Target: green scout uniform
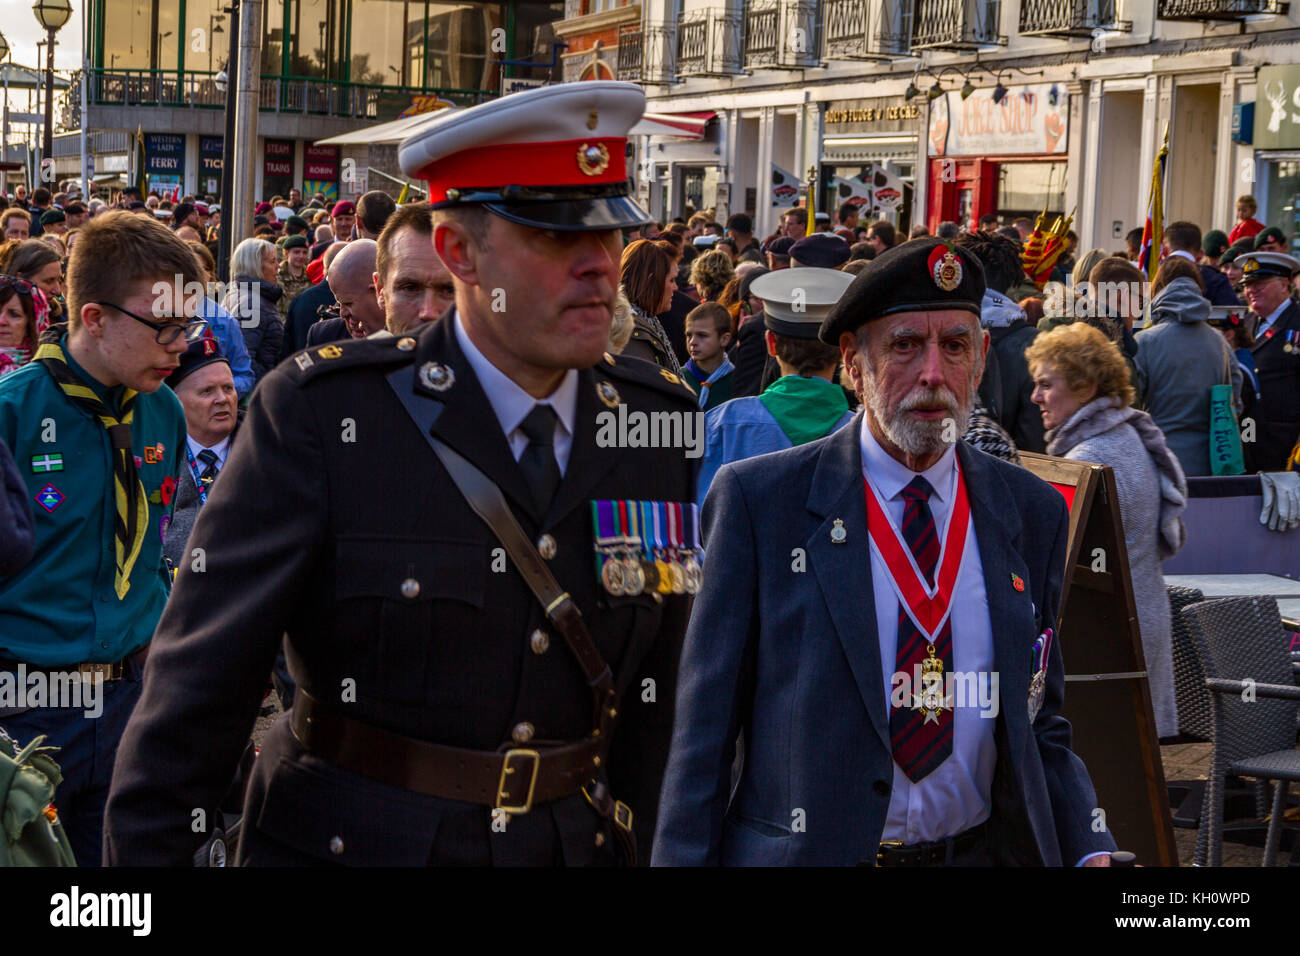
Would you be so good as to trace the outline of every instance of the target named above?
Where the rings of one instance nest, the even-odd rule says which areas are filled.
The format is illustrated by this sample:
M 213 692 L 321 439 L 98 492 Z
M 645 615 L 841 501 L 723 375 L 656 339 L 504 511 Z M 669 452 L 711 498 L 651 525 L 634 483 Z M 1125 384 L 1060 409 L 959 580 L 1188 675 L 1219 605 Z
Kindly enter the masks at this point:
M 119 600 L 115 592 L 114 523 L 116 517 L 110 438 L 102 424 L 67 397 L 42 364 L 33 362 L 0 381 L 0 436 L 10 448 L 24 480 L 35 521 L 36 551 L 28 566 L 13 577 L 0 577 L 0 657 L 49 668 L 85 662 L 115 662 L 148 644 L 168 596 L 170 580 L 162 554 L 162 537 L 173 506 L 175 485 L 185 464 L 186 426 L 181 403 L 168 387 L 136 396 L 131 435 L 140 478 L 149 501 L 144 541 L 131 573 L 128 593 Z M 123 387 L 106 388 L 78 366 L 66 348 L 66 337 L 61 342 L 71 372 L 94 391 L 107 407 L 118 410 Z

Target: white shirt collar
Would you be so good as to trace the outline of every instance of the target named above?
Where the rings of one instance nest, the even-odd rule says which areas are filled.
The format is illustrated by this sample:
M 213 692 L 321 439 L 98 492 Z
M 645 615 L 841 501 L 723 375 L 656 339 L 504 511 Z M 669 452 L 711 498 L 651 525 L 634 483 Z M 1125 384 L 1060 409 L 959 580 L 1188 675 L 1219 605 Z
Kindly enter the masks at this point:
M 1178 250 L 1170 252 L 1170 257 L 1178 256 L 1186 259 L 1196 265 L 1196 260 L 1194 255 L 1184 250 Z
M 868 416 L 864 414 L 862 420 L 860 440 L 864 474 L 868 476 L 881 497 L 887 501 L 897 499 L 903 490 L 918 474 L 891 456 L 880 444 L 870 430 Z M 933 488 L 935 496 L 943 503 L 950 502 L 954 491 L 956 474 L 955 445 L 951 445 L 933 466 L 921 473 Z
M 218 468 L 223 468 L 230 449 L 231 442 L 230 435 L 209 449 L 217 455 Z M 187 434 L 187 442 L 190 452 L 197 463 L 199 452 L 208 447 L 199 443 L 191 436 Z
M 578 380 L 577 370 L 570 369 L 550 396 L 540 400 L 533 397 L 490 362 L 474 344 L 465 331 L 458 315 L 453 312 L 454 330 L 457 341 L 485 393 L 508 440 L 537 404 L 550 405 L 556 413 L 559 426 L 569 440 L 574 433 Z
M 1277 321 L 1282 313 L 1290 304 L 1292 300 L 1288 296 L 1266 317 L 1262 320 L 1256 332 L 1256 337 Z

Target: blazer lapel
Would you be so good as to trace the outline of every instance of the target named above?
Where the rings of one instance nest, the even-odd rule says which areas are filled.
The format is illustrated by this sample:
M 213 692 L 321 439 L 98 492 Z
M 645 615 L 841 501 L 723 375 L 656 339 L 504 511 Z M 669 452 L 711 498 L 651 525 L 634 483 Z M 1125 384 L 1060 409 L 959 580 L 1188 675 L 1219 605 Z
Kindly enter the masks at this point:
M 590 491 L 614 465 L 624 450 L 616 444 L 601 448 L 596 441 L 598 416 L 601 411 L 609 411 L 598 399 L 596 375 L 592 369 L 578 370 L 578 384 L 572 448 L 564 475 L 542 527 L 549 527 L 580 504 Z
M 862 420 L 861 413 L 826 440 L 816 466 L 807 503 L 809 510 L 825 519 L 804 545 L 872 725 L 887 753 L 891 748 L 888 726 L 888 714 L 877 633 L 859 437 Z M 848 537 L 844 544 L 835 544 L 830 536 L 836 519 L 841 520 Z
M 465 457 L 496 483 L 520 510 L 539 520 L 531 493 L 484 391 L 456 340 L 451 323 L 454 309 L 420 332 L 414 363 L 416 394 L 437 402 L 442 406 L 431 428 L 432 433 Z M 420 382 L 419 370 L 431 362 L 451 370 L 451 385 L 438 392 Z
M 1033 627 L 1032 600 L 1028 592 L 1017 592 L 1011 585 L 1013 573 L 1023 577 L 1028 571 L 1015 544 L 1023 530 L 1019 509 L 1008 506 L 1012 494 L 993 466 L 994 460 L 960 442 L 957 449 L 964 475 L 981 562 L 993 641 L 1000 699 L 999 706 L 1005 716 L 1011 756 L 1017 768 L 1028 730 L 1027 708 L 1030 660 L 1026 629 Z

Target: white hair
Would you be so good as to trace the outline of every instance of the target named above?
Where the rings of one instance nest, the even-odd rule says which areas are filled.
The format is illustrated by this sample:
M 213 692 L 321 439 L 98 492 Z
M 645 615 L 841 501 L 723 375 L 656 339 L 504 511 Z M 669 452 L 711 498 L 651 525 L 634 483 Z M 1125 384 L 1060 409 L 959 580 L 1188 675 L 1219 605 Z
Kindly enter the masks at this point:
M 235 278 L 262 278 L 262 260 L 267 248 L 274 252 L 276 248 L 269 242 L 260 238 L 249 238 L 239 243 L 232 254 L 231 259 L 231 275 Z

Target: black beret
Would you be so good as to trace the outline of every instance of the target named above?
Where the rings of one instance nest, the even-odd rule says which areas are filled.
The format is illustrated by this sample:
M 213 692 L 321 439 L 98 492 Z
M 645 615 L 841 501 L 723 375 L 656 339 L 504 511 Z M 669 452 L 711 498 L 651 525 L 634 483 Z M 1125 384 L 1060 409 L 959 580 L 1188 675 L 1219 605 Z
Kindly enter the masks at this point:
M 63 212 L 57 209 L 50 209 L 41 214 L 40 221 L 42 225 L 53 224 L 67 221 Z
M 207 329 L 202 337 L 190 344 L 180 357 L 180 364 L 165 380 L 169 386 L 175 389 L 189 376 L 205 366 L 219 362 L 229 364 L 228 360 L 223 354 L 219 344 L 212 334 L 211 329 Z
M 847 261 L 850 255 L 849 245 L 841 238 L 830 233 L 817 233 L 797 240 L 791 248 L 789 253 L 790 257 L 801 265 L 820 268 L 835 269 Z
M 770 243 L 766 250 L 770 254 L 782 257 L 789 257 L 791 253 L 790 250 L 795 245 L 795 240 L 787 236 L 781 236 Z
M 965 310 L 979 317 L 986 285 L 983 269 L 977 257 L 965 248 L 927 237 L 902 243 L 878 255 L 862 269 L 821 326 L 819 337 L 824 343 L 836 345 L 842 332 L 852 332 L 868 321 L 897 313 L 916 311 Z

